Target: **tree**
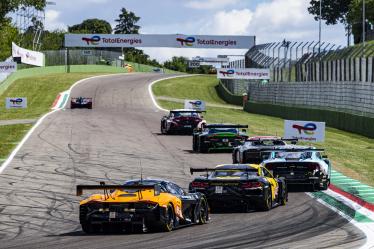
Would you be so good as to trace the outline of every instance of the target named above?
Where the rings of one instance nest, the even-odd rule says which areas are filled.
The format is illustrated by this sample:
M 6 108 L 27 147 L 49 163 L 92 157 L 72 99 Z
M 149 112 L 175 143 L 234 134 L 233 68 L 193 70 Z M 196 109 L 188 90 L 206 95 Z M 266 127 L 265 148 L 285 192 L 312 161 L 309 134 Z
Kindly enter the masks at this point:
M 354 35 L 354 41 L 356 44 L 362 42 L 362 0 L 352 0 L 351 4 L 350 5 L 350 10 L 347 16 L 348 21 L 352 26 L 352 32 Z M 366 8 L 365 12 L 365 16 L 367 21 L 365 26 L 367 31 L 370 27 L 369 23 L 374 23 L 374 0 L 365 0 Z
M 68 27 L 68 31 L 71 33 L 83 33 L 102 34 L 111 34 L 112 32 L 112 28 L 110 24 L 107 21 L 94 18 L 96 19 L 87 19 L 82 22 L 82 23 L 74 25 L 70 27 Z
M 114 20 L 118 23 L 114 29 L 114 33 L 117 34 L 138 34 L 139 32 L 140 26 L 136 25 L 136 24 L 140 19 L 140 17 L 136 16 L 135 13 L 127 11 L 126 8 L 122 8 L 118 19 Z
M 349 11 L 349 6 L 352 1 L 353 0 L 322 0 L 322 16 L 322 20 L 325 20 L 327 25 L 333 25 L 338 23 L 339 22 L 345 24 L 347 24 L 347 15 Z M 308 12 L 313 15 L 315 20 L 319 20 L 320 10 L 320 2 L 321 0 L 311 0 L 310 3 L 310 7 L 308 8 Z
M 42 45 L 41 50 L 58 50 L 63 48 L 64 35 L 66 32 L 62 30 L 55 30 L 53 31 L 44 31 L 43 36 L 43 41 Z
M 11 25 L 10 21 L 4 21 L 0 27 L 0 32 L 1 36 L 0 43 L 0 61 L 2 61 L 11 56 L 11 52 L 12 48 L 11 44 L 16 38 L 18 34 L 18 33 L 17 29 L 13 26 Z
M 38 10 L 43 10 L 46 4 L 46 0 L 1 0 L 0 3 L 0 25 L 4 24 L 7 20 L 10 20 L 6 16 L 8 13 L 13 12 L 20 8 L 22 6 L 30 7 L 34 7 Z

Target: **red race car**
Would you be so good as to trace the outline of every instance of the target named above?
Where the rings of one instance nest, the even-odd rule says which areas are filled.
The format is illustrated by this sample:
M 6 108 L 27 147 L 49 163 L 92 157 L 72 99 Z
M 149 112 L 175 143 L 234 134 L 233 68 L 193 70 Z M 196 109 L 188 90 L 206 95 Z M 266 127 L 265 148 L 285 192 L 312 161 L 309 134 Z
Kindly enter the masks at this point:
M 193 130 L 196 128 L 199 123 L 203 121 L 203 116 L 200 115 L 203 112 L 192 109 L 176 109 L 170 111 L 168 115 L 162 117 L 161 122 L 161 133 L 164 134 L 192 134 Z

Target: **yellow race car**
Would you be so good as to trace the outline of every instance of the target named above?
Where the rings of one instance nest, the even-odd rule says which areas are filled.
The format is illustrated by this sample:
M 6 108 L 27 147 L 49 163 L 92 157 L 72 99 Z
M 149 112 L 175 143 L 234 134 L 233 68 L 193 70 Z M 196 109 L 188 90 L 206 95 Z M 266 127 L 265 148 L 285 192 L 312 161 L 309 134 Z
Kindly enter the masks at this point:
M 249 211 L 253 209 L 267 211 L 276 206 L 281 205 L 285 205 L 288 200 L 287 186 L 284 178 L 278 178 L 273 176 L 271 172 L 261 165 L 253 164 L 226 164 L 219 165 L 214 168 L 190 168 L 191 175 L 195 172 L 206 172 L 205 175 L 195 178 L 190 184 L 189 188 L 191 192 L 199 192 L 205 195 L 212 210 L 223 209 L 228 209 L 232 210 L 238 208 L 245 211 Z
M 110 232 L 136 232 L 159 231 L 170 231 L 177 227 L 195 224 L 205 224 L 209 219 L 208 203 L 203 193 L 186 193 L 183 189 L 173 182 L 162 180 L 133 180 L 125 182 L 123 185 L 107 185 L 103 182 L 98 185 L 77 185 L 77 196 L 83 195 L 83 190 L 103 190 L 104 194 L 94 194 L 85 199 L 80 202 L 79 217 L 82 230 L 87 233 Z

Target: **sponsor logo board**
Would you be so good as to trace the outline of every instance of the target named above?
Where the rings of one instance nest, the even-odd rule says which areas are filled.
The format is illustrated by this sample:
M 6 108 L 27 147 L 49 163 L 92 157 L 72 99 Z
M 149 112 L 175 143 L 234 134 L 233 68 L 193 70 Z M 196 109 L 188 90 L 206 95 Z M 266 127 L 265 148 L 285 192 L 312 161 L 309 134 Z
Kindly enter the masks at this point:
M 0 62 L 0 73 L 11 73 L 16 71 L 17 69 L 17 63 L 13 62 Z
M 270 79 L 270 69 L 256 68 L 245 68 L 241 69 L 229 68 L 218 68 L 217 71 L 217 78 L 220 79 L 244 79 L 259 80 Z
M 323 142 L 325 138 L 325 122 L 303 121 L 285 120 L 284 127 L 284 136 L 285 138 L 302 140 L 303 141 L 316 142 Z
M 185 100 L 184 104 L 184 108 L 187 109 L 194 109 L 200 111 L 204 111 L 206 110 L 205 101 L 199 100 Z
M 27 98 L 23 97 L 7 97 L 6 100 L 6 104 L 5 102 L 6 109 L 12 109 L 27 108 Z

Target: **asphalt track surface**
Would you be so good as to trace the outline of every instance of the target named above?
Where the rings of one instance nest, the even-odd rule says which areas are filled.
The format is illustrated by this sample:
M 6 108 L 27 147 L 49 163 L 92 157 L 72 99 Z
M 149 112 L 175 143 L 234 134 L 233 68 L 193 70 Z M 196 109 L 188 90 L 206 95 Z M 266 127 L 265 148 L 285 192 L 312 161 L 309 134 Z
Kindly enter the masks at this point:
M 139 178 L 141 161 L 144 175 L 148 177 L 170 179 L 183 186 L 187 187 L 190 180 L 189 167 L 210 167 L 219 163 L 230 162 L 230 154 L 191 154 L 191 136 L 165 136 L 159 134 L 159 121 L 163 113 L 154 107 L 148 93 L 147 87 L 149 83 L 164 76 L 155 74 L 134 74 L 132 75 L 117 75 L 89 80 L 77 85 L 72 92 L 72 97 L 85 96 L 94 98 L 94 110 L 71 110 L 59 111 L 47 117 L 21 149 L 7 169 L 0 176 L 0 248 L 175 248 L 356 248 L 364 244 L 366 238 L 364 234 L 345 219 L 303 193 L 290 193 L 289 202 L 286 206 L 278 207 L 268 212 L 234 213 L 212 214 L 209 224 L 179 229 L 168 233 L 85 235 L 81 230 L 78 218 L 78 206 L 80 198 L 75 196 L 75 188 L 77 184 L 93 184 L 103 180 L 109 183 L 121 183 L 126 179 Z

